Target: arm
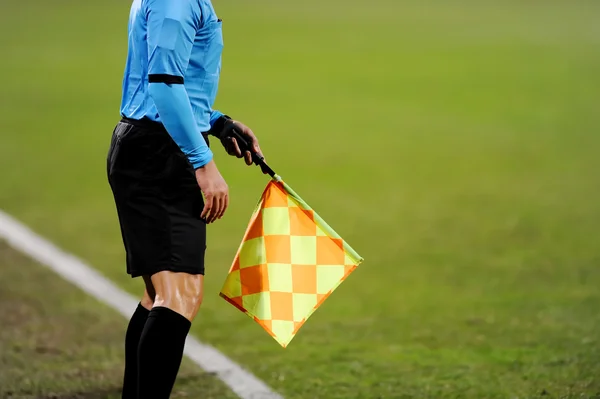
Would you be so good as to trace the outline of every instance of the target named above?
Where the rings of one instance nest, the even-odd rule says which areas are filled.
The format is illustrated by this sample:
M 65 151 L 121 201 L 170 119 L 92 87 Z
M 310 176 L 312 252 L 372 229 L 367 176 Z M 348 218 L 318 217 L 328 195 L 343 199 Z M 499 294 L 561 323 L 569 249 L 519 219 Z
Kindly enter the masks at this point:
M 199 10 L 195 1 L 187 0 L 172 0 L 168 1 L 154 0 L 148 3 L 147 17 L 148 27 L 149 81 L 148 92 L 155 104 L 159 115 L 166 129 L 196 169 L 202 167 L 212 160 L 213 156 L 202 135 L 198 130 L 189 98 L 184 86 L 184 72 L 188 64 L 199 19 Z
M 171 85 L 157 82 L 149 84 L 149 93 L 154 101 L 162 121 L 169 133 L 187 157 L 195 169 L 202 167 L 213 159 L 213 155 L 206 143 L 202 135 L 198 132 L 193 113 L 187 93 L 183 85 Z
M 196 0 L 148 0 L 149 92 L 165 127 L 196 169 L 200 168 L 212 160 L 213 155 L 196 126 L 193 112 L 184 85 L 184 72 L 187 66 L 200 19 L 200 10 Z M 246 164 L 253 164 L 250 151 L 243 153 L 235 140 L 224 136 L 228 127 L 233 122 L 230 117 L 217 110 L 210 110 L 210 134 L 220 139 L 228 154 L 246 158 Z M 237 123 L 240 132 L 250 140 L 254 152 L 261 154 L 257 139 L 250 129 L 241 123 Z
M 148 92 L 155 104 L 159 115 L 166 129 L 187 156 L 195 169 L 196 180 L 205 198 L 204 205 L 200 217 L 209 223 L 221 218 L 228 206 L 228 187 L 212 159 L 212 154 L 197 126 L 187 92 L 183 84 L 185 74 L 200 19 L 198 0 L 147 0 L 148 44 L 149 63 L 148 68 Z

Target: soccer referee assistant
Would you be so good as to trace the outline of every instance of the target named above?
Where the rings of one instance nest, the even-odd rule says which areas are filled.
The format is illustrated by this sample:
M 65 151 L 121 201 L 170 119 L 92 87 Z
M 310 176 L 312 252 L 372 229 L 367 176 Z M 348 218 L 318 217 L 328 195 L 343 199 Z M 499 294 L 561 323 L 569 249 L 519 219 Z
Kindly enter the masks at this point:
M 125 338 L 125 366 L 122 399 L 169 399 L 181 364 L 185 340 L 202 301 L 206 239 L 206 225 L 220 219 L 229 205 L 228 188 L 215 163 L 208 139 L 210 135 L 216 137 L 229 155 L 244 159 L 247 165 L 253 164 L 250 151 L 242 152 L 239 145 L 228 133 L 234 128 L 251 144 L 252 150 L 262 156 L 256 137 L 247 126 L 212 108 L 217 94 L 223 45 L 222 22 L 217 16 L 210 0 L 134 0 L 131 7 L 128 28 L 128 50 L 122 89 L 121 118 L 113 132 L 107 159 L 108 180 L 114 197 L 126 254 L 127 273 L 134 277 L 142 277 L 145 283 L 145 291 L 136 310 L 130 319 Z

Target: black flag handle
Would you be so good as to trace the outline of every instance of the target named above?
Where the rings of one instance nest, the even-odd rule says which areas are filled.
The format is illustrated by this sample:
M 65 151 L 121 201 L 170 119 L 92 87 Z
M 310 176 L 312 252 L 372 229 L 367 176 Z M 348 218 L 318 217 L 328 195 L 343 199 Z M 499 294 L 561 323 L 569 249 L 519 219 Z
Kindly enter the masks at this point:
M 261 167 L 261 170 L 269 175 L 274 178 L 276 174 L 266 163 L 263 157 L 257 154 L 246 140 L 238 130 L 235 126 L 233 129 L 229 130 L 230 137 L 235 138 L 236 141 L 242 153 L 249 151 L 252 155 L 252 159 L 255 164 Z

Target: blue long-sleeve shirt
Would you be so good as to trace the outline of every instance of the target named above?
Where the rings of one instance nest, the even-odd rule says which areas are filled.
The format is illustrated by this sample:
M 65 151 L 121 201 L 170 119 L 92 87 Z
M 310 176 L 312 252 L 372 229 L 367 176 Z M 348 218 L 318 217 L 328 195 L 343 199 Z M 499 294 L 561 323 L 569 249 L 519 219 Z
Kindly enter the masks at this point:
M 222 113 L 212 109 L 217 94 L 221 65 L 221 55 L 223 47 L 222 22 L 217 17 L 210 0 L 134 0 L 131 7 L 128 28 L 128 51 L 122 89 L 121 115 L 133 119 L 147 118 L 162 123 L 196 169 L 211 161 L 213 155 L 202 136 L 202 132 L 207 132 Z

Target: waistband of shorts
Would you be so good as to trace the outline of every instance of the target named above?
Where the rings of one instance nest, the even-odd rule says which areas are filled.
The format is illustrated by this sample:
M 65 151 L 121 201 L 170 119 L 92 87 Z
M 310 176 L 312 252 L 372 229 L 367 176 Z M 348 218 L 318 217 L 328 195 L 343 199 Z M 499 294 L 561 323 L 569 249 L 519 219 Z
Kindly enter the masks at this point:
M 123 116 L 121 118 L 121 122 L 141 128 L 146 130 L 155 131 L 159 131 L 168 132 L 164 126 L 161 122 L 154 121 L 146 117 L 139 119 L 134 119 Z
M 154 121 L 144 116 L 142 119 L 134 119 L 126 117 L 121 114 L 121 118 L 120 122 L 134 126 L 145 130 L 146 131 L 151 132 L 168 133 L 166 127 L 160 122 Z M 208 139 L 209 132 L 201 132 L 201 133 L 207 141 Z

